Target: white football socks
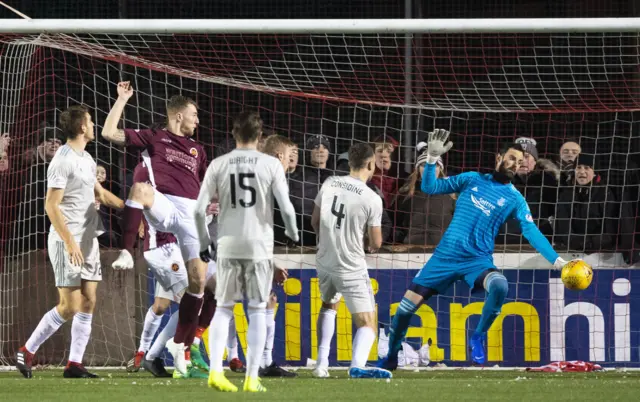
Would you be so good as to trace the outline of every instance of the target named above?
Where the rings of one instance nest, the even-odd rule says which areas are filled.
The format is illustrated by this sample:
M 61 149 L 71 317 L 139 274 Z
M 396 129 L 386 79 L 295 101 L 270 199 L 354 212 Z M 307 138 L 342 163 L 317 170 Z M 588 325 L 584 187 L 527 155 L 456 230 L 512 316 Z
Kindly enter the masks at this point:
M 246 378 L 257 378 L 260 366 L 260 362 L 264 351 L 267 331 L 266 324 L 265 308 L 249 308 L 248 311 L 249 325 L 247 337 L 247 365 Z
M 171 316 L 165 327 L 161 331 L 155 341 L 151 346 L 146 356 L 147 360 L 151 361 L 160 356 L 164 350 L 167 342 L 174 337 L 177 327 L 178 323 L 179 313 L 177 309 Z
M 25 344 L 26 349 L 32 354 L 36 353 L 40 346 L 57 331 L 60 326 L 66 322 L 57 311 L 56 306 L 43 316 L 38 325 Z
M 234 314 L 231 309 L 218 306 L 216 310 L 209 329 L 209 352 L 210 370 L 216 372 L 223 372 L 223 359 L 225 347 L 225 342 L 228 338 L 229 326 L 229 321 L 233 318 Z
M 140 352 L 147 352 L 149 349 L 153 340 L 153 338 L 159 327 L 161 323 L 163 315 L 156 315 L 150 307 L 145 317 L 143 329 L 141 336 L 140 343 L 138 350 Z
M 328 369 L 329 363 L 329 356 L 332 340 L 335 330 L 337 312 L 332 309 L 321 308 L 318 316 L 317 325 L 317 344 L 318 348 L 317 357 L 317 362 L 316 367 Z
M 368 360 L 368 357 L 376 337 L 375 331 L 369 327 L 362 327 L 357 329 L 353 342 L 353 346 L 351 367 L 364 368 Z
M 267 309 L 265 314 L 266 326 L 266 340 L 263 354 L 261 367 L 265 368 L 270 366 L 273 361 L 273 349 L 275 337 L 275 312 L 271 309 Z
M 229 322 L 228 329 L 229 329 L 228 334 L 226 347 L 227 351 L 227 363 L 234 359 L 238 358 L 238 345 L 236 323 L 233 315 Z
M 80 364 L 82 363 L 83 356 L 91 334 L 92 318 L 92 314 L 79 312 L 75 314 L 72 322 L 71 335 L 71 344 L 70 348 L 69 361 Z

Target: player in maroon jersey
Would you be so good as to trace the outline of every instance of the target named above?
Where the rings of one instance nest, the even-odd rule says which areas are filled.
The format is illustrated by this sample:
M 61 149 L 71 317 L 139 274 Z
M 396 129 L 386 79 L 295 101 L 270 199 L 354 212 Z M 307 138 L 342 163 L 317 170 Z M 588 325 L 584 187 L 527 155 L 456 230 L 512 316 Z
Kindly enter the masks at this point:
M 198 322 L 198 315 L 202 306 L 206 280 L 207 264 L 199 259 L 200 246 L 194 219 L 194 210 L 201 183 L 207 168 L 207 160 L 204 147 L 192 139 L 199 122 L 197 106 L 193 100 L 179 95 L 171 97 L 167 103 L 167 123 L 165 129 L 118 129 L 117 125 L 126 104 L 133 94 L 133 89 L 129 82 L 120 82 L 117 88 L 118 98 L 106 119 L 102 132 L 102 137 L 113 143 L 146 150 L 148 154 L 148 165 L 152 167 L 154 187 L 147 183 L 134 183 L 130 191 L 123 217 L 124 232 L 129 233 L 136 229 L 142 213 L 154 230 L 176 234 L 183 258 L 187 263 L 189 286 L 180 303 L 178 328 L 173 340 L 168 342 L 167 349 L 173 354 L 175 367 L 183 375 L 187 375 L 187 361 L 185 353 L 193 342 Z M 123 249 L 130 254 L 135 240 L 127 236 Z

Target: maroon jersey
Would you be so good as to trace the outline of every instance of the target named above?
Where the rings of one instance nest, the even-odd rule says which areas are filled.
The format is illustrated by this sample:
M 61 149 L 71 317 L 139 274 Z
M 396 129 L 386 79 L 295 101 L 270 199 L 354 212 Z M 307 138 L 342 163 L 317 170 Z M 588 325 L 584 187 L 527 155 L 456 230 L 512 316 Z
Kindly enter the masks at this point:
M 171 243 L 175 243 L 178 241 L 173 234 L 162 232 L 155 232 L 155 245 L 151 240 L 149 234 L 149 227 L 146 219 L 143 219 L 145 231 L 144 232 L 144 251 Z M 144 162 L 140 162 L 134 169 L 133 179 L 134 183 L 138 183 L 138 182 L 151 184 L 149 177 L 148 170 Z
M 166 130 L 140 129 L 142 130 L 125 129 L 126 146 L 146 149 L 149 154 L 155 182 L 157 190 L 166 195 L 171 195 L 195 200 L 198 196 L 201 182 L 207 169 L 207 159 L 204 147 L 191 138 L 178 136 Z

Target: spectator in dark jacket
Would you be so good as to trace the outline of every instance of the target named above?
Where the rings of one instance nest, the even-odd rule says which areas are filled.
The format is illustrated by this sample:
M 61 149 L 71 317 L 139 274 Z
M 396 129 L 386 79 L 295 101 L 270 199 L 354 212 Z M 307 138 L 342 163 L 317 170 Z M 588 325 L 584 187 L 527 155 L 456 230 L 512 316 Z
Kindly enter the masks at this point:
M 555 224 L 554 241 L 558 249 L 590 253 L 615 250 L 619 233 L 620 204 L 611 190 L 602 185 L 598 185 L 593 181 L 596 177 L 593 156 L 582 153 L 577 158 L 575 173 L 575 185 L 562 187 L 559 193 Z
M 45 199 L 47 191 L 47 170 L 50 162 L 61 145 L 63 136 L 57 128 L 44 126 L 41 131 L 41 139 L 36 151 L 36 162 L 29 167 L 23 180 L 26 183 L 20 194 L 21 199 L 18 208 L 18 218 L 15 223 L 15 230 L 13 230 L 15 245 L 14 250 L 21 252 L 46 248 L 50 221 L 44 209 Z
M 452 219 L 455 205 L 455 196 L 447 194 L 439 195 L 428 195 L 421 192 L 420 187 L 427 157 L 426 153 L 420 155 L 417 160 L 415 169 L 409 177 L 406 184 L 399 191 L 395 203 L 398 207 L 393 242 L 398 243 L 435 247 L 439 242 Z M 447 177 L 442 160 L 438 160 L 436 170 L 437 178 Z
M 561 185 L 573 185 L 575 177 L 576 161 L 582 150 L 580 145 L 576 142 L 571 140 L 566 140 L 560 148 L 560 157 L 558 162 L 559 172 L 559 176 L 558 180 Z
M 300 218 L 299 225 L 301 232 L 300 238 L 302 246 L 316 246 L 316 236 L 311 225 L 311 216 L 313 211 L 315 198 L 320 190 L 321 186 L 327 178 L 333 175 L 333 172 L 327 168 L 331 146 L 328 138 L 323 135 L 310 135 L 307 139 L 306 143 L 305 166 L 299 166 L 289 176 L 290 194 L 294 207 Z

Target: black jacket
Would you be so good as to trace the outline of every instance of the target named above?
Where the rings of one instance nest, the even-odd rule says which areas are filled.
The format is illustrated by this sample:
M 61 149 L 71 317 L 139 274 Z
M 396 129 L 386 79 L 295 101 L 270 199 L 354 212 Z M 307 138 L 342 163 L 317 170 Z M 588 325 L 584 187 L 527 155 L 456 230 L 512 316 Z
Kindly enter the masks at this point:
M 309 166 L 298 167 L 293 173 L 289 174 L 289 179 L 290 197 L 296 211 L 297 217 L 298 228 L 300 232 L 301 245 L 306 246 L 316 246 L 316 236 L 311 225 L 311 217 L 313 212 L 315 199 L 322 185 L 327 178 L 333 175 L 333 171 L 326 169 L 322 169 Z
M 616 251 L 619 234 L 621 206 L 614 193 L 605 186 L 581 186 L 577 185 L 573 187 L 565 187 L 560 190 L 554 223 L 555 223 L 554 240 L 557 249 L 561 251 L 569 250 L 590 253 L 601 251 Z

